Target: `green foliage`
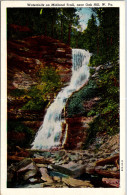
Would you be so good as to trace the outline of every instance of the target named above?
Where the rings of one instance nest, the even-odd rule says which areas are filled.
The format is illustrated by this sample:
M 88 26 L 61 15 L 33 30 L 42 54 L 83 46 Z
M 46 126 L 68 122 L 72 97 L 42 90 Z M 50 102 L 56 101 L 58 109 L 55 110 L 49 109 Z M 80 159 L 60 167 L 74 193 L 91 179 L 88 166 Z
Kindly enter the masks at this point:
M 49 101 L 44 101 L 43 99 L 39 98 L 38 99 L 35 95 L 34 98 L 30 98 L 32 99 L 28 101 L 22 108 L 22 110 L 33 110 L 38 111 L 43 109 L 47 106 L 48 102 Z
M 111 114 L 107 114 L 103 115 L 101 114 L 94 119 L 94 121 L 89 124 L 90 126 L 90 127 L 87 132 L 87 139 L 84 145 L 84 149 L 88 147 L 88 145 L 90 145 L 94 140 L 96 136 L 97 132 L 103 133 L 105 132 L 110 135 L 116 135 L 114 134 L 119 133 L 119 117 L 117 113 L 109 113 Z
M 90 58 L 89 67 L 97 67 L 101 65 L 101 67 L 94 78 L 97 86 L 97 89 L 100 99 L 94 107 L 86 116 L 96 116 L 92 123 L 91 122 L 90 127 L 88 130 L 87 144 L 84 147 L 92 142 L 95 137 L 97 132 L 105 132 L 112 135 L 119 132 L 119 62 L 118 64 L 119 58 L 119 8 L 94 8 L 93 10 L 96 15 L 97 20 L 98 18 L 99 25 L 97 26 L 94 20 L 94 17 L 92 16 L 88 23 L 87 29 L 83 32 L 84 34 L 84 40 L 86 40 L 84 44 L 85 48 L 92 52 L 92 57 Z M 95 73 L 95 69 L 90 69 L 91 77 Z M 96 30 L 96 33 L 92 33 Z
M 27 92 L 23 89 L 13 89 L 15 90 L 11 90 L 10 95 L 15 97 L 19 97 L 25 95 L 26 93 Z
M 90 68 L 90 74 L 92 75 L 97 71 L 95 69 Z
M 7 11 L 7 21 L 8 29 L 7 27 L 8 33 L 7 31 L 8 38 L 16 38 L 14 39 L 24 38 L 25 36 L 38 35 L 42 35 L 49 36 L 53 38 L 61 40 L 61 42 L 67 43 L 69 46 L 71 43 L 72 34 L 75 38 L 75 34 L 77 37 L 77 32 L 79 35 L 77 28 L 77 26 L 79 30 L 79 17 L 77 13 L 77 9 L 75 8 L 25 8 L 8 8 Z M 9 25 L 14 24 L 22 26 L 21 30 L 11 28 Z M 31 31 L 23 31 L 24 26 L 28 26 Z M 73 35 L 72 32 L 74 28 L 76 32 L 73 32 Z
M 8 121 L 8 126 L 7 124 L 8 128 L 7 127 L 8 131 L 18 132 L 22 133 L 21 132 L 28 134 L 26 135 L 33 135 L 33 131 L 28 127 L 23 124 L 22 122 L 18 121 Z
M 87 115 L 88 117 L 93 116 L 97 115 L 95 114 L 97 113 L 93 110 L 91 110 L 91 111 L 87 113 Z
M 90 127 L 88 130 L 88 134 L 87 141 L 85 144 L 84 148 L 86 148 L 88 144 L 92 143 L 92 142 L 96 136 L 96 133 L 99 132 L 105 132 L 111 135 L 113 135 L 119 132 L 119 67 L 118 63 L 114 63 L 116 64 L 112 64 L 110 68 L 108 68 L 104 67 L 104 69 L 100 69 L 98 76 L 98 77 L 96 80 L 96 81 L 98 92 L 101 98 L 100 99 L 98 103 L 88 114 L 87 112 L 87 116 L 96 116 L 92 123 L 91 121 Z
M 59 89 L 61 86 L 60 77 L 56 71 L 53 67 L 47 67 L 45 68 L 40 70 L 39 72 L 39 76 L 41 79 L 42 83 L 45 83 L 46 84 L 44 88 L 44 91 L 49 93 L 51 89 L 54 93 L 54 91 L 60 90 Z
M 74 93 L 68 100 L 67 107 L 66 106 L 67 112 L 67 116 L 69 117 L 73 117 L 75 115 L 82 115 L 86 113 L 86 112 L 83 105 L 84 100 L 89 100 L 89 99 L 97 96 L 98 92 L 96 82 L 92 80 L 90 80 L 87 86 L 85 86 L 80 90 L 79 91 Z
M 97 38 L 98 40 L 97 35 L 98 28 L 96 24 L 96 19 L 92 13 L 91 19 L 89 19 L 87 27 L 85 31 L 84 32 L 84 41 L 85 39 L 84 44 L 85 49 L 89 50 L 90 53 L 95 53 L 97 49 Z
M 49 102 L 49 100 L 48 100 L 50 96 L 51 95 L 56 93 L 60 90 L 61 86 L 60 77 L 54 68 L 50 67 L 46 67 L 43 69 L 39 70 L 38 74 L 40 83 L 38 85 L 34 86 L 33 85 L 29 91 L 28 91 L 27 95 L 30 97 L 28 101 L 22 108 L 24 110 L 42 110 L 46 107 Z
M 93 54 L 90 60 L 90 65 L 93 66 L 97 66 L 100 64 L 108 63 L 109 62 L 113 62 L 118 58 L 119 52 L 119 9 L 117 8 L 94 8 L 93 10 L 96 15 L 96 17 L 92 15 L 90 20 L 88 21 L 88 25 L 86 30 L 83 32 L 84 36 L 84 48 L 87 49 Z M 98 23 L 98 27 L 96 23 L 96 18 L 97 18 L 99 25 Z
M 14 135 L 15 133 L 16 137 L 14 140 L 14 138 L 12 139 L 8 139 L 8 142 L 9 146 L 14 147 L 17 145 L 23 147 L 28 147 L 35 135 L 34 131 L 30 128 L 23 124 L 23 122 L 19 121 L 15 121 L 11 120 L 13 121 L 8 120 L 7 129 L 8 133 L 10 133 Z M 23 133 L 25 136 L 24 140 L 23 138 Z
M 105 60 L 106 56 L 105 55 L 99 56 L 101 55 L 93 54 L 90 59 L 89 66 L 93 67 L 97 67 L 98 65 L 103 64 L 106 62 L 106 58 Z

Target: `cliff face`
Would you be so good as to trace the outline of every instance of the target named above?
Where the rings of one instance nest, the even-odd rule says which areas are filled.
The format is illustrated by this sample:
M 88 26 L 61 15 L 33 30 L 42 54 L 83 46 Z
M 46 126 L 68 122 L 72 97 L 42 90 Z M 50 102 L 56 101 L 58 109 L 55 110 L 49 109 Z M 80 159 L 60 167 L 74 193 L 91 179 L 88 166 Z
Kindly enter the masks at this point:
M 71 52 L 71 48 L 63 43 L 57 40 L 53 39 L 49 37 L 41 36 L 33 36 L 35 37 L 26 38 L 23 40 L 8 41 L 7 50 L 8 54 L 7 58 L 8 66 L 8 90 L 14 89 L 17 88 L 27 88 L 33 84 L 37 80 L 36 77 L 36 73 L 42 66 L 42 68 L 50 64 L 50 65 L 54 67 L 58 70 L 61 77 L 61 81 L 65 84 L 70 80 L 71 68 L 72 63 L 71 59 L 72 57 Z
M 33 129 L 35 131 L 37 131 L 42 122 L 45 113 L 45 109 L 39 111 L 35 110 L 32 111 L 28 109 L 26 110 L 21 110 L 22 106 L 27 102 L 27 97 L 17 97 L 12 95 L 12 92 L 16 90 L 29 90 L 31 86 L 37 86 L 39 78 L 38 72 L 49 66 L 54 68 L 57 72 L 59 74 L 62 85 L 62 87 L 67 85 L 70 80 L 71 74 L 72 59 L 71 48 L 58 40 L 53 39 L 49 37 L 43 36 L 35 36 L 27 38 L 20 40 L 8 40 L 7 45 L 7 83 L 8 89 L 7 87 L 8 93 L 8 121 L 15 122 L 20 121 L 26 126 Z M 17 145 L 20 140 L 23 144 L 25 141 L 25 136 L 24 132 L 13 132 L 13 124 L 11 132 L 8 124 L 8 139 L 13 141 L 17 140 Z M 53 101 L 54 95 L 51 90 L 49 96 L 49 100 L 48 98 L 49 103 Z M 54 94 L 57 95 L 58 91 Z

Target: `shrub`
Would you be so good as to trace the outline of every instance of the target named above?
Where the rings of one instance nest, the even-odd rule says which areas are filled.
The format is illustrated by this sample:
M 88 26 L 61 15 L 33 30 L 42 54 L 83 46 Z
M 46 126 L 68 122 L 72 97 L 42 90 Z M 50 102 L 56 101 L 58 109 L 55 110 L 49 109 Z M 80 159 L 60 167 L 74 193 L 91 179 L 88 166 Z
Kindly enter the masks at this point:
M 34 86 L 32 86 L 28 93 L 27 93 L 30 98 L 30 100 L 21 108 L 24 110 L 40 110 L 44 109 L 47 105 L 49 101 L 50 100 L 48 100 L 51 95 L 54 94 L 60 90 L 61 86 L 62 86 L 60 81 L 60 77 L 54 68 L 50 67 L 46 67 L 40 70 L 37 74 L 39 78 L 38 85 Z
M 67 115 L 68 117 L 72 117 L 76 114 L 78 115 L 85 114 L 86 112 L 83 105 L 84 101 L 97 96 L 98 92 L 96 84 L 96 82 L 92 80 L 90 80 L 87 86 L 85 86 L 77 92 L 74 93 L 68 100 L 67 107 L 66 105 Z
M 11 89 L 10 95 L 15 97 L 19 97 L 25 95 L 26 93 L 27 92 L 23 89 L 13 89 L 12 91 Z
M 23 124 L 23 122 L 19 121 L 11 121 L 9 120 L 7 124 L 7 128 L 8 134 L 9 132 L 12 136 L 13 134 L 12 139 L 8 139 L 8 142 L 9 146 L 14 147 L 17 145 L 21 146 L 22 147 L 28 147 L 31 142 L 33 139 L 35 135 L 34 131 L 30 128 Z M 14 134 L 17 135 L 21 136 L 19 137 L 15 136 L 18 138 L 16 139 L 13 138 L 15 137 Z M 22 136 L 25 135 L 25 139 L 22 139 Z

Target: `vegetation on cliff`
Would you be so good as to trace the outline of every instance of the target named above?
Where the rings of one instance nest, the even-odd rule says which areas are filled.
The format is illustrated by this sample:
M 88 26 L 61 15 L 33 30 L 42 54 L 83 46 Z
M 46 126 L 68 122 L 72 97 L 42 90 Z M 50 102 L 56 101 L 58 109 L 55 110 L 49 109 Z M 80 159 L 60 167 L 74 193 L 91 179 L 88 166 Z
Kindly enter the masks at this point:
M 22 108 L 24 110 L 41 110 L 45 109 L 45 108 L 49 102 L 50 98 L 53 94 L 54 97 L 55 95 L 60 89 L 62 85 L 60 81 L 60 77 L 54 68 L 50 67 L 46 67 L 38 71 L 38 84 L 34 86 L 30 86 L 32 87 L 27 91 L 27 95 L 29 96 L 29 100 L 27 102 Z
M 92 141 L 95 137 L 97 132 L 104 132 L 113 135 L 119 132 L 119 60 L 118 62 L 119 56 L 119 9 L 115 8 L 112 9 L 108 8 L 103 8 L 99 9 L 93 9 L 94 14 L 88 22 L 87 28 L 84 32 L 84 39 L 83 47 L 89 50 L 92 54 L 89 65 L 91 74 L 87 86 L 84 86 L 81 90 L 77 92 L 68 100 L 67 111 L 67 116 L 72 117 L 75 115 L 95 116 L 95 119 L 90 123 L 90 127 L 88 130 L 87 143 L 86 141 L 85 146 Z M 94 97 L 99 97 L 99 99 L 93 107 L 89 112 L 85 110 L 84 102 L 93 98 Z M 99 25 L 95 22 L 97 18 Z
M 17 113 L 15 117 L 16 121 L 9 118 L 8 119 L 8 143 L 14 150 L 16 145 L 20 145 L 18 146 L 23 147 L 25 146 L 28 147 L 31 143 L 32 142 L 35 135 L 35 131 L 30 127 L 26 125 L 25 124 L 23 119 L 22 118 L 22 114 L 19 119 L 18 116 L 18 112 L 22 112 L 23 111 L 24 115 L 26 115 L 24 112 L 41 112 L 46 109 L 46 107 L 51 101 L 55 96 L 61 88 L 62 84 L 60 80 L 60 77 L 57 72 L 53 67 L 49 66 L 48 67 L 42 68 L 36 73 L 38 79 L 36 80 L 38 81 L 36 85 L 32 85 L 30 88 L 23 90 L 25 89 L 13 89 L 10 93 L 11 97 L 14 98 L 16 103 L 18 101 L 22 103 L 20 105 L 19 103 Z M 30 122 L 32 119 L 32 113 L 29 117 Z M 11 140 L 9 135 L 13 134 L 12 138 Z M 29 141 L 27 141 L 27 137 L 29 137 Z M 17 140 L 16 137 L 16 133 L 17 135 Z

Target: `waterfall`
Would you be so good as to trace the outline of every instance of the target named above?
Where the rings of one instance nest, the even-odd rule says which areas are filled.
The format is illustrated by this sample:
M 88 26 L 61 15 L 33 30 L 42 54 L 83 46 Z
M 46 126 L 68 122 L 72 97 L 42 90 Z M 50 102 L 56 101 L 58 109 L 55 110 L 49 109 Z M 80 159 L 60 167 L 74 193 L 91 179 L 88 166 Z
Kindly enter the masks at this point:
M 82 49 L 72 49 L 72 76 L 69 85 L 64 88 L 61 89 L 54 101 L 50 106 L 47 111 L 45 115 L 44 120 L 42 125 L 39 129 L 36 136 L 34 141 L 32 144 L 32 148 L 39 149 L 49 149 L 53 147 L 58 147 L 60 144 L 60 139 L 62 135 L 62 122 L 64 122 L 64 120 L 62 117 L 62 112 L 66 104 L 67 100 L 72 94 L 74 92 L 80 89 L 85 83 L 88 79 L 89 75 L 89 69 L 87 65 L 88 65 L 90 57 L 90 53 L 89 52 Z

